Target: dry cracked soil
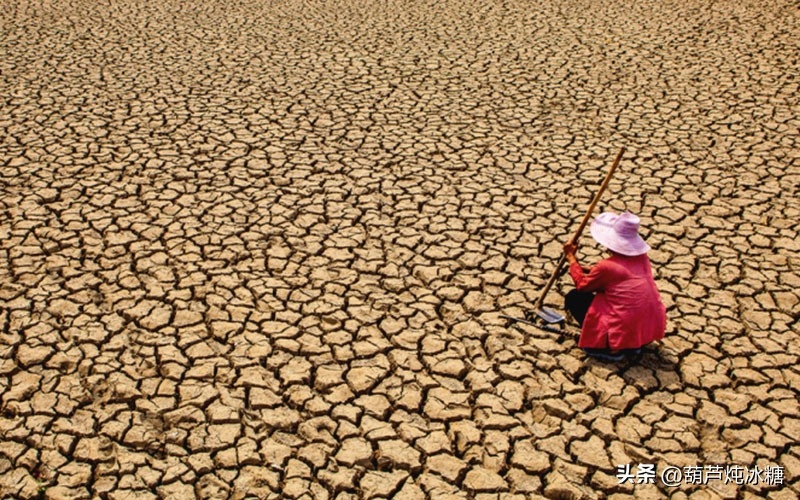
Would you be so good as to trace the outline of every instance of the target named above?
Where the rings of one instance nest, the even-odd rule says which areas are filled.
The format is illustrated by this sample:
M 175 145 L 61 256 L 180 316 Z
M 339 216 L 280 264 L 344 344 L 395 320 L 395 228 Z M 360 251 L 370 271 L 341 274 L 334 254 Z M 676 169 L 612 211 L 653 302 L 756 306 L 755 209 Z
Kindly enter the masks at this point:
M 545 2 L 514 0 L 192 0 L 20 0 L 0 2 L 0 498 L 29 499 L 296 499 L 753 498 L 794 499 L 800 495 L 799 240 L 800 130 L 800 6 L 796 0 L 556 0 Z M 639 213 L 669 317 L 667 337 L 637 359 L 611 364 L 585 359 L 572 326 L 558 333 L 507 323 L 499 315 L 529 311 L 619 147 L 628 150 L 599 208 Z M 677 484 L 619 481 L 619 465 L 656 469 L 731 466 L 782 472 L 784 476 L 745 482 L 689 477 Z M 571 282 L 565 275 L 547 297 L 556 310 Z M 587 264 L 602 254 L 586 237 L 580 255 Z

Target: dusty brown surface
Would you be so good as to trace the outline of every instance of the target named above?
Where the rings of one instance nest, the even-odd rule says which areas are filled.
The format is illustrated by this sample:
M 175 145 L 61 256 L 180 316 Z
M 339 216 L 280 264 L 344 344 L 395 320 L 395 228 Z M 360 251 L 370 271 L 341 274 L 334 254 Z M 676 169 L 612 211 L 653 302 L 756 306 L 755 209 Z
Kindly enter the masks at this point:
M 796 498 L 800 491 L 798 186 L 800 182 L 798 137 L 799 11 L 795 1 L 565 1 L 332 1 L 23 1 L 0 3 L 0 493 L 3 498 L 480 498 L 687 498 Z M 530 308 L 610 161 L 622 144 L 629 149 L 601 207 L 640 213 L 669 315 L 668 338 L 636 361 L 614 365 L 585 360 L 574 337 L 506 326 L 498 313 L 519 315 Z M 619 485 L 615 466 L 644 463 L 680 467 L 719 464 L 785 468 L 785 484 Z M 566 276 L 548 298 L 554 308 L 570 282 Z M 582 254 L 587 262 L 601 255 L 587 238 Z

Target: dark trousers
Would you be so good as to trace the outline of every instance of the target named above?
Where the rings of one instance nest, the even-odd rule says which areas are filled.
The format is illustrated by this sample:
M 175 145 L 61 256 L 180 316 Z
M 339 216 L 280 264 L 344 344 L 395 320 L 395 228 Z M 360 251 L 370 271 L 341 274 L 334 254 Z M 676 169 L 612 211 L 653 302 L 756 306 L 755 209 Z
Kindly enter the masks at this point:
M 582 327 L 586 315 L 594 297 L 594 293 L 588 292 L 582 292 L 574 289 L 567 293 L 565 297 L 565 308 Z

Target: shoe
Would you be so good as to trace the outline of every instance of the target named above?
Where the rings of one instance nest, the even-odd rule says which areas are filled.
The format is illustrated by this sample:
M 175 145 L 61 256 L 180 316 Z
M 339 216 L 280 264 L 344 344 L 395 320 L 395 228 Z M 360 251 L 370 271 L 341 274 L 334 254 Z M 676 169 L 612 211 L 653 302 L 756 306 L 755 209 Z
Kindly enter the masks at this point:
M 608 349 L 592 348 L 583 348 L 583 349 L 587 356 L 605 361 L 612 362 L 617 362 L 623 360 L 625 356 L 625 352 L 619 351 L 615 352 Z

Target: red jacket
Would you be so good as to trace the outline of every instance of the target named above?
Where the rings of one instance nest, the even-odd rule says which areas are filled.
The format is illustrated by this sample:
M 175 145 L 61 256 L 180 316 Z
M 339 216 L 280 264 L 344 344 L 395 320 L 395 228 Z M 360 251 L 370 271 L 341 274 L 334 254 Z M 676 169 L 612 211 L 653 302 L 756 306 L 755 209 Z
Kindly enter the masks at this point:
M 586 274 L 577 262 L 570 265 L 570 273 L 579 291 L 595 292 L 596 294 L 585 317 L 579 342 L 579 348 L 608 348 L 615 350 L 640 347 L 648 343 L 663 338 L 666 327 L 666 312 L 653 277 L 649 257 L 645 254 L 632 257 L 615 254 L 601 261 Z

